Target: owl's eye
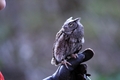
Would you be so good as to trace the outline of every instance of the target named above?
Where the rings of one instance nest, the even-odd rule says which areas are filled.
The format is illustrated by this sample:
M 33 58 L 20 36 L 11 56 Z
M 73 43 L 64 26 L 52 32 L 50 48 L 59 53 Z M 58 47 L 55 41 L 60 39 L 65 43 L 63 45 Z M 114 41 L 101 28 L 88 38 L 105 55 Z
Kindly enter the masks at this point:
M 69 23 L 69 27 L 72 27 L 73 25 L 73 23 Z

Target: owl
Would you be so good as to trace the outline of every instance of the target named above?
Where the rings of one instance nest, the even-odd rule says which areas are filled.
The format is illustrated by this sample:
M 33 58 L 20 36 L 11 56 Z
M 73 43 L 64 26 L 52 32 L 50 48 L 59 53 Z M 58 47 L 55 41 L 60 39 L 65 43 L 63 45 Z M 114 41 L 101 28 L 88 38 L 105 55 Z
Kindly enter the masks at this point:
M 71 17 L 67 19 L 64 23 L 62 27 L 56 35 L 55 41 L 53 45 L 53 56 L 51 62 L 51 64 L 56 65 L 58 65 L 62 63 L 63 65 L 64 63 L 67 68 L 67 64 L 71 65 L 68 61 L 67 63 L 67 59 L 68 55 L 70 58 L 70 56 L 76 58 L 77 58 L 77 55 L 81 49 L 84 42 L 84 28 L 82 24 L 80 22 L 80 18 L 73 19 L 72 17 Z

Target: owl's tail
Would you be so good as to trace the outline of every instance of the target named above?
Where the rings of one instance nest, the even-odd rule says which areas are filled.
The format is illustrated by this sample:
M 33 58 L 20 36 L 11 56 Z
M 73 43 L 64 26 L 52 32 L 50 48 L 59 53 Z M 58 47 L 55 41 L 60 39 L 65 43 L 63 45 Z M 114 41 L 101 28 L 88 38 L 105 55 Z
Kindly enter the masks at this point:
M 55 65 L 55 61 L 53 57 L 51 60 L 51 64 L 54 65 Z
M 51 64 L 57 66 L 59 64 L 53 57 L 51 60 Z

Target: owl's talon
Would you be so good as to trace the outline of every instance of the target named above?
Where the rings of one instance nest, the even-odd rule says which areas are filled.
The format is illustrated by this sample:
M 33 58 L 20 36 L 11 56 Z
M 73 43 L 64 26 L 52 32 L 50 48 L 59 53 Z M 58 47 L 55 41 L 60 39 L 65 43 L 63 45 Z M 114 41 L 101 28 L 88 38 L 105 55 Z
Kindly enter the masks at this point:
M 76 59 L 77 57 L 78 59 L 78 54 L 71 54 L 71 57 Z
M 71 65 L 71 63 L 67 62 L 69 61 L 64 60 L 61 62 L 62 65 L 63 63 L 68 70 L 68 66 L 69 65 Z M 67 65 L 67 64 L 68 64 L 68 65 Z

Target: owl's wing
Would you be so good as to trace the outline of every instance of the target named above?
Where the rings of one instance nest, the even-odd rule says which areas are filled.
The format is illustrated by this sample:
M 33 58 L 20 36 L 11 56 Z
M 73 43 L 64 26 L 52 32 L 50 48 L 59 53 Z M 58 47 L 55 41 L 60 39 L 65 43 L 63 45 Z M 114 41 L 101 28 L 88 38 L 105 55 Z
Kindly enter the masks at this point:
M 56 35 L 55 41 L 57 41 L 63 33 L 63 28 L 60 29 L 60 30 Z
M 53 47 L 53 57 L 51 61 L 51 64 L 53 64 L 57 65 L 61 62 L 64 57 L 64 54 L 63 56 L 65 49 L 63 46 L 64 46 L 64 34 L 62 28 L 56 35 L 55 41 Z

